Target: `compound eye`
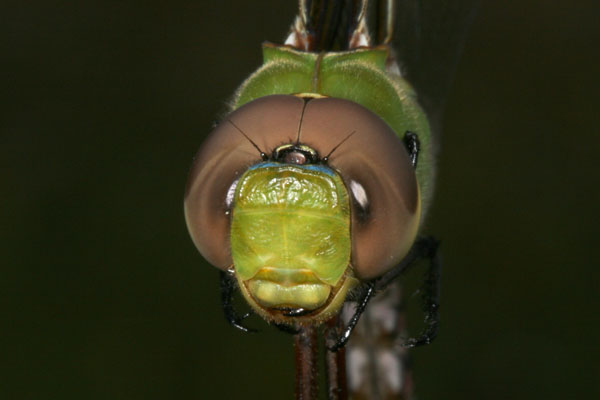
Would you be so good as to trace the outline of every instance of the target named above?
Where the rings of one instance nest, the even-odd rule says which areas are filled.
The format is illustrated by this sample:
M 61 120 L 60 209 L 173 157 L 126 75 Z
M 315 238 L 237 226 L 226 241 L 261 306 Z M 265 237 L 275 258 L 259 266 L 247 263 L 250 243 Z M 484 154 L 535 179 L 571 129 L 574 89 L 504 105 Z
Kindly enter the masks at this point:
M 190 172 L 184 200 L 184 209 L 187 226 L 194 243 L 203 256 L 213 265 L 224 270 L 232 265 L 230 245 L 230 214 L 233 204 L 237 180 L 251 166 L 262 161 L 265 153 L 274 149 L 282 143 L 289 142 L 297 136 L 298 124 L 304 104 L 302 99 L 292 96 L 277 95 L 260 98 L 241 107 L 227 116 L 210 134 L 204 142 L 195 157 L 194 163 Z
M 302 140 L 318 149 L 323 155 L 341 143 L 328 158 L 328 164 L 342 175 L 352 199 L 352 265 L 357 276 L 362 279 L 370 279 L 380 276 L 398 264 L 408 252 L 415 239 L 419 225 L 421 211 L 419 189 L 415 172 L 404 143 L 389 126 L 379 116 L 362 106 L 350 101 L 332 98 L 312 99 L 306 106 L 303 125 Z

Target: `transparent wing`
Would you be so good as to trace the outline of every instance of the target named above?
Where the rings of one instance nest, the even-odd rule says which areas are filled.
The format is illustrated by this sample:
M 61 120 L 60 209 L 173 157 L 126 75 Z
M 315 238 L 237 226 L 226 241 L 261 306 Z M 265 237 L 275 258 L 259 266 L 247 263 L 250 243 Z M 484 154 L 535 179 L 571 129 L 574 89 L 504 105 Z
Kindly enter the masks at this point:
M 439 125 L 447 94 L 461 53 L 468 28 L 477 8 L 478 0 L 396 0 L 394 13 L 395 17 L 393 45 L 397 52 L 397 57 L 403 74 L 416 90 L 420 102 L 425 109 L 436 132 Z M 379 11 L 377 17 L 378 27 L 389 23 L 384 11 L 389 9 L 388 1 L 380 0 L 378 6 Z M 378 42 L 382 34 L 378 33 Z

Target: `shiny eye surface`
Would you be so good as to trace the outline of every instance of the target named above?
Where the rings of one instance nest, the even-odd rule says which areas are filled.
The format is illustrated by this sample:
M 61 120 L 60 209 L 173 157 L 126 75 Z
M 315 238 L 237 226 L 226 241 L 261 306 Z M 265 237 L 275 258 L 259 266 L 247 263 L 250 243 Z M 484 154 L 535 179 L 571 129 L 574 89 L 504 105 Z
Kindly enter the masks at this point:
M 363 186 L 359 183 L 357 181 L 351 180 L 349 186 L 353 200 L 357 203 L 355 207 L 360 214 L 362 218 L 367 218 L 368 211 L 369 207 L 369 200 L 365 190 Z
M 347 100 L 332 98 L 305 99 L 289 95 L 275 95 L 261 98 L 244 105 L 229 115 L 207 138 L 197 154 L 189 178 L 184 204 L 187 225 L 196 246 L 207 260 L 218 268 L 225 269 L 232 265 L 229 234 L 231 226 L 229 211 L 232 206 L 236 182 L 249 167 L 263 161 L 261 154 L 274 154 L 274 161 L 291 164 L 325 163 L 340 174 L 353 201 L 351 228 L 352 249 L 351 262 L 354 272 L 360 279 L 370 279 L 381 275 L 399 263 L 411 247 L 418 229 L 420 217 L 420 196 L 416 176 L 406 149 L 402 141 L 382 119 L 364 107 Z

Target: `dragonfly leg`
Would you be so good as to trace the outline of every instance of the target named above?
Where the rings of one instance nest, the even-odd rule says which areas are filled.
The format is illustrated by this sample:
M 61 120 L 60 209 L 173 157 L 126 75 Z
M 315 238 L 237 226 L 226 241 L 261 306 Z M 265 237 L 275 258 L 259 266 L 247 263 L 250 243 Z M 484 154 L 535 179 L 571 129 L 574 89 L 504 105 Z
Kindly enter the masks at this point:
M 435 338 L 438 332 L 439 326 L 439 307 L 441 275 L 442 264 L 439 250 L 439 241 L 432 237 L 422 237 L 413 246 L 409 254 L 402 263 L 379 279 L 376 286 L 378 290 L 385 288 L 391 281 L 398 277 L 398 275 L 407 271 L 420 259 L 429 259 L 429 265 L 425 279 L 420 289 L 422 296 L 422 308 L 425 314 L 424 322 L 425 326 L 422 332 L 416 337 L 406 339 L 402 346 L 407 347 L 414 347 L 431 343 Z
M 439 311 L 440 303 L 441 274 L 442 268 L 441 254 L 438 250 L 440 242 L 430 237 L 430 241 L 426 247 L 427 252 L 424 256 L 429 259 L 429 266 L 424 283 L 421 288 L 422 292 L 422 306 L 425 313 L 425 327 L 419 336 L 407 339 L 404 344 L 405 347 L 413 347 L 430 344 L 434 340 L 438 333 L 440 318 Z
M 356 309 L 348 324 L 344 329 L 343 333 L 337 338 L 333 340 L 334 344 L 328 347 L 328 350 L 332 352 L 336 352 L 340 349 L 345 346 L 352 332 L 356 326 L 369 301 L 375 293 L 375 281 L 370 281 L 365 284 L 363 292 L 358 300 Z
M 236 289 L 236 285 L 235 281 L 229 273 L 224 271 L 220 271 L 220 281 L 222 305 L 225 317 L 232 326 L 245 332 L 252 333 L 256 332 L 256 330 L 243 326 L 242 321 L 251 315 L 251 311 L 241 316 L 239 316 L 234 307 L 233 302 L 233 294 Z
M 345 346 L 353 330 L 371 298 L 376 292 L 384 289 L 401 274 L 409 270 L 419 260 L 425 258 L 429 260 L 429 266 L 426 278 L 420 290 L 422 294 L 422 308 L 425 314 L 425 328 L 418 337 L 406 339 L 402 346 L 407 347 L 414 347 L 431 343 L 436 337 L 439 326 L 439 305 L 441 274 L 441 257 L 439 251 L 439 240 L 429 236 L 417 240 L 409 253 L 400 264 L 379 278 L 366 283 L 365 288 L 358 301 L 358 306 L 341 336 L 337 338 L 332 346 L 328 346 L 329 351 L 334 352 Z
M 413 168 L 417 167 L 418 156 L 420 149 L 420 142 L 418 138 L 417 134 L 406 130 L 404 137 L 404 143 L 409 153 L 409 157 L 410 157 Z

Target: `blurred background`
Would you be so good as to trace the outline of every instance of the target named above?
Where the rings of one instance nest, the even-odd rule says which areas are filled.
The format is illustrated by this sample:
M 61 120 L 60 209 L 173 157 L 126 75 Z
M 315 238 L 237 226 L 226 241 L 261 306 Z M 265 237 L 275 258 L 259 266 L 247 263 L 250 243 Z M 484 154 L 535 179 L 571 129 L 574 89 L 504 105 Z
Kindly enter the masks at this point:
M 227 325 L 222 315 L 216 270 L 205 263 L 188 238 L 182 211 L 183 190 L 192 157 L 237 85 L 261 63 L 260 42 L 281 42 L 295 13 L 296 1 L 41 1 L 3 1 L 0 6 L 0 346 L 0 399 L 120 399 L 293 398 L 293 339 L 254 319 L 263 332 L 246 336 Z M 599 398 L 600 375 L 598 223 L 599 185 L 600 2 L 593 0 L 572 2 L 540 0 L 513 2 L 483 1 L 471 29 L 448 101 L 436 197 L 428 229 L 442 239 L 445 263 L 442 305 L 442 332 L 433 345 L 413 351 L 417 393 L 421 399 L 530 399 Z

